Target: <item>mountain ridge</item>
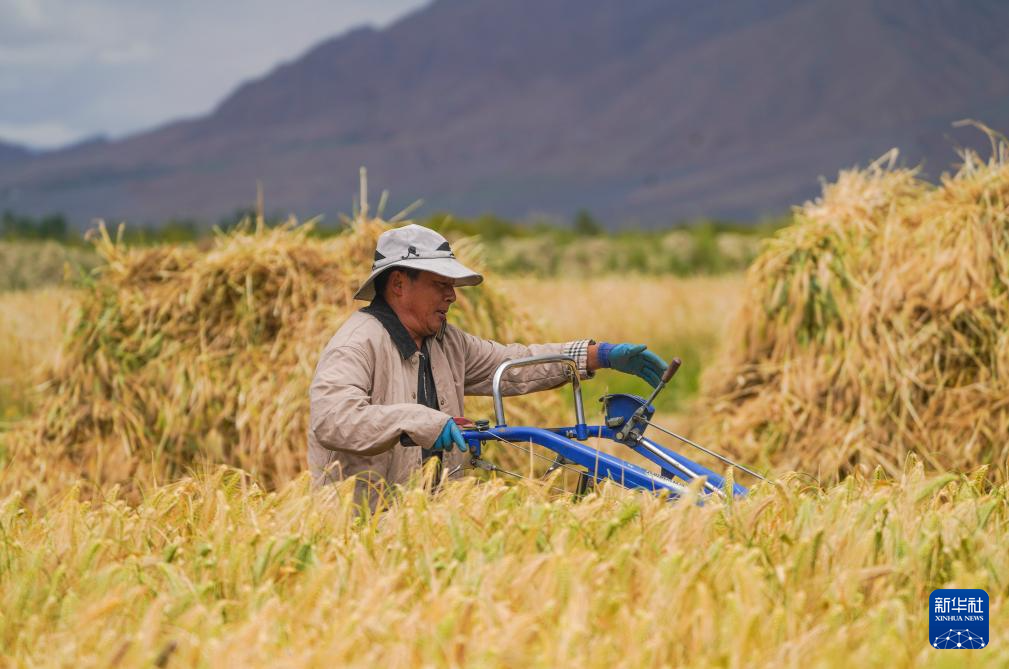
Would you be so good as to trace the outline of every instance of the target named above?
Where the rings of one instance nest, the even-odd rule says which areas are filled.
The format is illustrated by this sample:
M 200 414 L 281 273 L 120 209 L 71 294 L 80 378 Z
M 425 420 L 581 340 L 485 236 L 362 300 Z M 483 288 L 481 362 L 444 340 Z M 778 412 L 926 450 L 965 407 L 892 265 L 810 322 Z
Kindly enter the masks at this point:
M 207 116 L 175 122 L 125 139 L 0 163 L 0 207 L 35 213 L 60 209 L 74 221 L 99 217 L 147 222 L 182 216 L 213 220 L 252 200 L 256 182 L 263 181 L 269 208 L 306 216 L 344 211 L 361 165 L 368 167 L 372 183 L 391 190 L 394 205 L 424 198 L 427 212 L 442 208 L 463 215 L 491 212 L 512 217 L 543 215 L 565 218 L 585 207 L 613 225 L 654 225 L 706 215 L 750 219 L 779 212 L 817 193 L 819 177 L 832 178 L 838 170 L 871 161 L 894 146 L 933 177 L 951 167 L 957 144 L 986 147 L 982 133 L 950 127 L 952 122 L 970 116 L 1001 130 L 1009 127 L 1009 47 L 997 27 L 1009 24 L 1009 6 L 989 0 L 962 6 L 950 0 L 890 1 L 772 0 L 759 6 L 740 0 L 712 5 L 676 0 L 639 0 L 631 5 L 605 0 L 438 0 L 382 30 L 360 28 L 317 44 L 298 58 L 238 87 Z
M 32 155 L 32 150 L 17 144 L 3 141 L 0 141 L 0 164 L 5 164 L 20 162 Z

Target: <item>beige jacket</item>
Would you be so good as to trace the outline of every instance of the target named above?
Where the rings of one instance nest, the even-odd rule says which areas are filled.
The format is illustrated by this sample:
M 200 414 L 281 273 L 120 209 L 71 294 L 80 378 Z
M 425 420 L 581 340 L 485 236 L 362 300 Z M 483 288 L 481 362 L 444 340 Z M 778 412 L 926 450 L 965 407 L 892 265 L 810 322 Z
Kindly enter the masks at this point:
M 439 335 L 428 340 L 431 365 L 440 406 L 440 411 L 416 403 L 419 352 L 405 359 L 382 323 L 375 316 L 357 311 L 340 327 L 323 351 L 310 388 L 311 413 L 308 440 L 308 460 L 314 483 L 322 485 L 357 474 L 360 492 L 388 483 L 401 484 L 421 467 L 421 447 L 401 445 L 400 438 L 404 433 L 419 446 L 431 447 L 451 416 L 463 416 L 463 395 L 491 395 L 494 370 L 506 360 L 535 355 L 563 353 L 575 358 L 582 377 L 587 379 L 586 354 L 588 340 L 527 346 L 518 344 L 504 345 L 474 336 L 447 325 Z M 517 395 L 557 387 L 569 380 L 567 367 L 558 364 L 511 369 L 502 382 L 502 392 L 507 395 Z M 469 454 L 452 450 L 443 460 L 446 472 L 469 461 Z M 375 494 L 368 494 L 374 506 Z

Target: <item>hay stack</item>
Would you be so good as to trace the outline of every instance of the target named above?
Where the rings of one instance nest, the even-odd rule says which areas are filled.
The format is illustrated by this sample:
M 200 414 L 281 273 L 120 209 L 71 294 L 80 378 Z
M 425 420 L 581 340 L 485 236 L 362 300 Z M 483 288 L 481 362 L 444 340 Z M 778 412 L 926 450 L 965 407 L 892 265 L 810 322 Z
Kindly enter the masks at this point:
M 206 252 L 191 246 L 127 247 L 112 240 L 102 227 L 95 246 L 105 263 L 85 290 L 78 316 L 56 366 L 33 434 L 23 432 L 13 440 L 18 478 L 75 480 L 82 475 L 97 484 L 173 479 L 206 460 L 241 467 L 269 485 L 277 485 L 305 471 L 308 389 L 321 349 L 345 318 L 364 303 L 352 301 L 353 293 L 370 270 L 376 239 L 389 225 L 361 215 L 348 232 L 326 241 L 309 236 L 310 226 L 286 225 L 271 229 L 259 224 L 218 236 Z M 490 282 L 478 289 L 461 290 L 452 321 L 473 333 L 509 341 L 538 337 L 537 331 Z M 526 417 L 536 420 L 558 408 L 556 398 L 525 404 Z M 460 239 L 454 248 L 466 263 L 480 264 L 475 242 Z
M 897 474 L 908 454 L 915 453 L 936 470 L 968 470 L 987 463 L 1004 470 L 1009 449 L 1009 149 L 997 143 L 988 162 L 966 153 L 962 168 L 935 187 L 921 179 L 915 170 L 894 169 L 895 151 L 863 171 L 842 172 L 836 183 L 825 186 L 822 197 L 797 209 L 796 222 L 769 242 L 747 274 L 747 296 L 723 360 L 704 381 L 704 436 L 745 460 L 785 469 L 798 469 L 831 479 L 868 464 Z

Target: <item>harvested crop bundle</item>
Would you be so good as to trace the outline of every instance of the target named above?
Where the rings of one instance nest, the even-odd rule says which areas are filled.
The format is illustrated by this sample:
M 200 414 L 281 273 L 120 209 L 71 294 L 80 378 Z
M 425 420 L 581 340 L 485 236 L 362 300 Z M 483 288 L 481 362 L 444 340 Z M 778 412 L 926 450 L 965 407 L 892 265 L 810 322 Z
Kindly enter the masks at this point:
M 796 222 L 771 239 L 747 274 L 747 294 L 722 362 L 706 377 L 702 427 L 707 437 L 743 459 L 834 478 L 863 465 L 899 473 L 908 454 L 915 453 L 934 469 L 969 470 L 988 463 L 1004 469 L 1009 449 L 1009 147 L 997 142 L 987 163 L 968 152 L 959 171 L 935 186 L 921 179 L 916 170 L 894 169 L 895 152 L 862 171 L 843 172 L 816 200 L 796 210 Z
M 376 239 L 389 225 L 362 213 L 346 233 L 324 240 L 309 236 L 311 225 L 270 227 L 261 224 L 218 235 L 209 251 L 190 246 L 128 247 L 115 241 L 101 227 L 96 246 L 104 263 L 85 288 L 78 315 L 54 369 L 34 429 L 7 436 L 13 452 L 5 476 L 9 485 L 22 486 L 27 479 L 52 482 L 54 474 L 70 482 L 82 476 L 98 484 L 174 479 L 203 461 L 224 463 L 244 469 L 271 486 L 289 480 L 305 470 L 309 383 L 322 348 L 345 318 L 364 303 L 351 299 L 360 281 L 369 275 Z M 475 334 L 511 341 L 538 337 L 536 329 L 491 283 L 480 288 L 459 291 L 452 321 Z M 558 411 L 558 397 L 515 401 L 515 414 L 541 421 L 544 411 Z M 477 246 L 470 240 L 458 240 L 454 249 L 467 263 L 479 265 Z

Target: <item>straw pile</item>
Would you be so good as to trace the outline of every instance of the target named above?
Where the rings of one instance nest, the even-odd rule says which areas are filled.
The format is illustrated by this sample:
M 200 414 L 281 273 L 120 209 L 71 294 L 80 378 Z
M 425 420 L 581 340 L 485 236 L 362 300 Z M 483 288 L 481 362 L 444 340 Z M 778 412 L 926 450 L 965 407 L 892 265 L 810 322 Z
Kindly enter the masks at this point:
M 361 215 L 346 233 L 325 241 L 308 236 L 311 226 L 286 225 L 272 229 L 260 224 L 218 236 L 208 251 L 191 246 L 125 247 L 101 228 L 95 244 L 104 263 L 84 292 L 78 316 L 54 370 L 32 433 L 23 431 L 11 439 L 19 474 L 6 473 L 22 487 L 26 478 L 49 482 L 63 474 L 67 482 L 84 478 L 98 484 L 174 479 L 206 460 L 240 467 L 273 487 L 304 471 L 308 414 L 308 387 L 322 348 L 345 318 L 364 303 L 352 301 L 353 292 L 370 270 L 376 238 L 389 224 Z M 476 290 L 460 290 L 452 322 L 476 334 L 508 341 L 537 339 L 537 331 L 490 282 Z M 557 410 L 557 398 L 539 397 L 536 404 L 515 402 L 513 414 L 540 421 L 544 411 Z M 464 261 L 479 266 L 478 249 L 471 240 L 458 240 L 454 248 Z
M 938 470 L 966 470 L 990 463 L 1003 470 L 1009 451 L 1009 154 L 1006 143 L 993 141 L 993 156 L 987 162 L 968 152 L 957 174 L 944 176 L 938 186 L 925 182 L 914 169 L 894 169 L 895 151 L 863 171 L 842 172 L 836 182 L 825 186 L 822 197 L 798 209 L 795 223 L 770 241 L 748 272 L 745 298 L 722 363 L 705 379 L 704 436 L 743 459 L 782 469 L 796 469 L 831 478 L 868 465 L 896 474 L 910 452 Z

